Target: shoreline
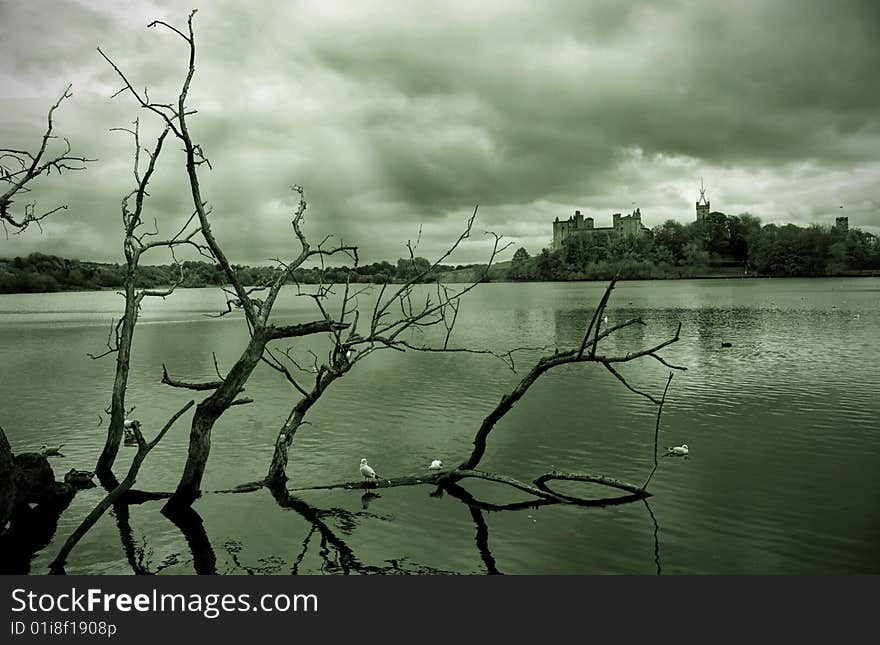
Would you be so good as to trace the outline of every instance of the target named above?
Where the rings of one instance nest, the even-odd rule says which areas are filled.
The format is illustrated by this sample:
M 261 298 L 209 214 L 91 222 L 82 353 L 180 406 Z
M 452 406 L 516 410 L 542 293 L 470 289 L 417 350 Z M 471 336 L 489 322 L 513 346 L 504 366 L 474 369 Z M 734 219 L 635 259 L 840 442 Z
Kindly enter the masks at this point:
M 880 271 L 873 270 L 869 272 L 846 274 L 807 276 L 786 276 L 758 275 L 742 276 L 713 274 L 677 277 L 652 277 L 618 278 L 618 282 L 708 280 L 783 280 L 800 279 L 804 280 L 825 279 L 870 278 L 880 278 Z M 551 280 L 515 280 L 495 278 L 484 281 L 480 284 L 520 284 L 543 283 L 606 283 L 611 279 Z M 119 291 L 119 287 L 103 287 L 92 289 L 65 289 L 50 291 L 28 291 L 6 292 L 0 293 L 0 297 L 16 295 L 34 295 L 68 293 L 90 293 Z M 207 285 L 198 287 L 178 287 L 178 289 L 221 289 L 230 285 Z M 473 280 L 458 279 L 444 280 L 443 284 L 471 284 Z M 356 284 L 379 286 L 383 283 L 372 283 L 365 282 Z M 156 285 L 150 288 L 167 288 L 171 285 Z M 427 286 L 437 282 L 425 282 Z M 401 284 L 404 282 L 392 282 L 391 284 Z

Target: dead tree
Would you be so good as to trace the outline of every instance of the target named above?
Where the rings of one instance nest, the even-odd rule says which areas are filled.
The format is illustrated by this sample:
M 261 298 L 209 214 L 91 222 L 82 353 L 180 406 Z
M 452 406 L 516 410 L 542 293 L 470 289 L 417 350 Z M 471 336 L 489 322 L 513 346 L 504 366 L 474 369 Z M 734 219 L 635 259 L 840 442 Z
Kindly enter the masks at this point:
M 25 203 L 18 216 L 12 211 L 17 196 L 27 194 L 38 177 L 44 174 L 49 175 L 53 170 L 60 174 L 66 171 L 78 171 L 85 170 L 87 164 L 96 160 L 71 154 L 72 147 L 68 139 L 64 138 L 65 146 L 64 151 L 50 155 L 47 151 L 52 141 L 58 138 L 54 133 L 53 115 L 63 101 L 73 96 L 69 84 L 57 101 L 48 111 L 47 126 L 36 153 L 12 148 L 0 148 L 0 182 L 6 186 L 5 191 L 0 194 L 0 220 L 8 239 L 9 227 L 13 228 L 15 233 L 23 233 L 32 223 L 42 230 L 40 222 L 53 214 L 68 209 L 68 204 L 62 204 L 39 213 L 35 202 Z
M 112 469 L 123 435 L 123 428 L 126 412 L 126 397 L 132 345 L 137 321 L 142 301 L 148 297 L 168 297 L 184 281 L 183 269 L 175 256 L 175 249 L 184 245 L 194 246 L 201 254 L 212 259 L 206 247 L 198 242 L 195 236 L 200 233 L 200 227 L 192 225 L 196 215 L 192 213 L 175 235 L 165 239 L 158 239 L 158 225 L 154 219 L 155 230 L 144 230 L 144 212 L 147 189 L 169 131 L 165 126 L 151 150 L 141 148 L 139 120 L 135 120 L 133 129 L 117 128 L 112 129 L 132 134 L 135 148 L 133 166 L 135 186 L 121 201 L 121 215 L 124 234 L 123 249 L 126 261 L 126 270 L 123 284 L 125 303 L 124 314 L 112 327 L 107 343 L 107 350 L 99 354 L 88 354 L 91 358 L 98 359 L 111 354 L 116 354 L 116 369 L 111 401 L 108 411 L 110 417 L 106 440 L 96 466 L 96 474 L 109 489 L 118 485 Z M 139 264 L 144 253 L 157 248 L 168 249 L 177 268 L 177 276 L 174 282 L 165 289 L 137 289 Z M 146 168 L 141 172 L 141 157 L 143 151 L 147 156 Z
M 187 120 L 195 111 L 188 109 L 186 102 L 195 69 L 196 47 L 192 24 L 195 10 L 188 17 L 186 33 L 163 21 L 153 21 L 148 27 L 163 26 L 184 40 L 188 49 L 188 65 L 186 75 L 175 103 L 158 103 L 151 100 L 146 90 L 139 92 L 112 60 L 99 50 L 124 83 L 118 93 L 129 92 L 142 108 L 156 115 L 183 146 L 186 160 L 185 164 L 194 209 L 203 239 L 231 287 L 231 294 L 240 305 L 250 332 L 249 342 L 226 376 L 217 383 L 213 393 L 197 405 L 191 428 L 187 460 L 178 486 L 166 505 L 166 511 L 187 507 L 199 496 L 201 482 L 210 452 L 211 432 L 216 422 L 236 401 L 256 365 L 260 362 L 267 344 L 276 340 L 345 329 L 348 325 L 326 318 L 295 325 L 275 325 L 269 320 L 275 300 L 280 290 L 296 269 L 312 257 L 345 253 L 356 255 L 357 247 L 342 245 L 328 249 L 319 244 L 316 248 L 306 244 L 297 257 L 277 271 L 271 283 L 249 288 L 242 282 L 211 230 L 209 217 L 211 210 L 200 191 L 199 172 L 201 166 L 210 164 L 200 145 L 192 141 Z M 192 389 L 189 383 L 168 378 L 164 381 L 170 385 Z M 256 298 L 253 294 L 267 292 L 265 299 Z
M 138 426 L 134 426 L 134 431 L 138 445 L 138 450 L 123 481 L 108 493 L 104 498 L 86 517 L 67 539 L 56 557 L 50 564 L 50 569 L 54 572 L 63 572 L 65 563 L 71 552 L 82 538 L 97 522 L 106 510 L 113 506 L 134 484 L 141 466 L 150 452 L 161 440 L 178 419 L 194 405 L 194 401 L 190 401 L 173 415 L 152 441 L 147 442 Z
M 435 484 L 446 488 L 465 479 L 476 478 L 500 483 L 529 494 L 546 503 L 552 502 L 585 505 L 604 505 L 634 501 L 650 496 L 647 487 L 656 468 L 660 417 L 672 377 L 670 372 L 661 399 L 634 387 L 621 375 L 616 366 L 645 358 L 651 358 L 673 370 L 683 370 L 687 368 L 669 363 L 658 352 L 679 340 L 680 323 L 672 336 L 652 346 L 617 355 L 599 353 L 602 341 L 622 329 L 635 325 L 646 325 L 639 317 L 603 329 L 604 312 L 616 282 L 615 278 L 607 287 L 586 329 L 578 346 L 555 352 L 540 359 L 529 371 L 512 391 L 502 396 L 500 402 L 486 416 L 475 434 L 471 454 L 455 468 L 439 472 L 387 478 L 374 482 L 356 481 L 291 489 L 293 493 L 309 490 L 346 488 L 350 489 L 379 488 L 425 484 Z M 551 472 L 539 475 L 530 483 L 505 475 L 477 469 L 485 453 L 489 436 L 497 424 L 528 391 L 531 386 L 544 374 L 557 367 L 581 363 L 595 363 L 601 365 L 630 391 L 645 398 L 659 409 L 654 430 L 654 469 L 643 484 L 639 485 L 598 474 Z M 628 494 L 609 498 L 589 499 L 565 495 L 552 490 L 548 483 L 561 480 L 586 482 L 613 488 Z
M 456 290 L 437 281 L 424 301 L 416 298 L 416 286 L 431 276 L 438 268 L 471 234 L 477 213 L 476 207 L 462 233 L 438 259 L 428 266 L 416 271 L 410 279 L 400 284 L 389 283 L 353 288 L 350 280 L 338 288 L 342 291 L 341 303 L 335 319 L 348 328 L 329 331 L 330 347 L 325 362 L 313 354 L 311 364 L 305 364 L 289 351 L 274 352 L 268 347 L 262 360 L 284 376 L 299 397 L 278 433 L 271 461 L 265 478 L 261 483 L 282 488 L 287 480 L 288 453 L 297 432 L 305 423 L 305 416 L 332 384 L 376 351 L 383 350 L 438 352 L 465 352 L 494 355 L 512 366 L 514 352 L 532 348 L 519 348 L 500 354 L 484 349 L 457 348 L 450 345 L 450 338 L 457 318 L 462 297 L 482 282 L 499 254 L 508 248 L 500 236 L 490 233 L 494 239 L 493 247 L 485 267 L 473 282 Z M 331 318 L 328 301 L 335 285 L 319 284 L 314 292 L 304 292 L 300 289 L 298 295 L 311 298 L 322 317 Z M 445 333 L 441 343 L 433 345 L 413 343 L 411 332 L 441 326 Z M 375 303 L 363 315 L 358 305 L 359 297 L 375 289 L 379 290 Z M 308 244 L 299 226 L 295 224 L 297 236 L 304 247 Z M 410 262 L 415 269 L 414 244 L 408 243 Z M 295 219 L 301 218 L 306 206 L 300 191 L 300 208 Z M 361 334 L 359 324 L 362 319 L 368 321 Z

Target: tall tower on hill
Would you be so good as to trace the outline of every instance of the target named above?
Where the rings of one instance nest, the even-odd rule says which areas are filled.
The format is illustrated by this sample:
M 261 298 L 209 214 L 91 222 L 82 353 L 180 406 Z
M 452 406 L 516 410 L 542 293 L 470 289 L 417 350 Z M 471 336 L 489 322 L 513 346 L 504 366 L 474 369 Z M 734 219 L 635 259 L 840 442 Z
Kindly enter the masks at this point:
M 710 203 L 706 196 L 706 189 L 704 188 L 702 178 L 701 179 L 700 196 L 696 204 L 696 218 L 697 222 L 703 221 L 709 214 L 710 210 Z

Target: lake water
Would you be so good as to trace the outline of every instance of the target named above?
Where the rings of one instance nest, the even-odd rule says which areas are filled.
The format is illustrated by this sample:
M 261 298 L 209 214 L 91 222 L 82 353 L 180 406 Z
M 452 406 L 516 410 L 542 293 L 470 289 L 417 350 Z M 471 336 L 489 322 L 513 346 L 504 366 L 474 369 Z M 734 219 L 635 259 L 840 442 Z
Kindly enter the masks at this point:
M 206 493 L 194 506 L 199 518 L 180 528 L 160 514 L 161 501 L 109 511 L 71 554 L 68 573 L 257 573 L 434 572 L 698 574 L 707 573 L 880 573 L 880 333 L 880 279 L 861 279 L 709 280 L 619 283 L 608 310 L 609 324 L 639 315 L 649 326 L 629 328 L 607 343 L 607 354 L 636 349 L 668 337 L 681 321 L 681 341 L 663 352 L 667 359 L 690 368 L 673 379 L 663 417 L 660 445 L 689 444 L 689 459 L 661 458 L 649 501 L 599 508 L 557 505 L 498 512 L 477 511 L 453 495 L 432 496 L 432 486 L 383 489 L 378 498 L 362 499 L 361 491 L 315 491 L 299 494 L 305 505 L 282 509 L 266 490 L 245 494 Z M 386 476 L 422 472 L 434 457 L 451 466 L 468 455 L 479 421 L 520 378 L 490 356 L 383 352 L 366 359 L 323 397 L 296 438 L 288 470 L 291 488 L 356 480 L 361 456 Z M 122 299 L 111 292 L 0 296 L 0 421 L 16 453 L 63 442 L 64 457 L 51 459 L 58 479 L 70 468 L 92 468 L 103 443 L 114 365 L 112 357 L 93 362 L 85 352 L 100 352 Z M 541 378 L 494 431 L 481 467 L 528 481 L 550 470 L 591 472 L 642 483 L 652 467 L 655 407 L 626 389 L 597 364 L 562 367 Z M 239 314 L 211 320 L 202 315 L 219 310 L 224 297 L 216 290 L 182 290 L 166 301 L 148 300 L 137 330 L 128 400 L 149 438 L 191 394 L 160 385 L 163 361 L 174 375 L 193 380 L 214 378 L 212 351 L 226 370 L 243 345 L 246 332 Z M 483 284 L 464 299 L 454 344 L 500 350 L 520 345 L 573 347 L 604 287 L 601 283 Z M 295 400 L 291 388 L 267 366 L 259 366 L 246 390 L 256 403 L 231 409 L 216 426 L 204 490 L 219 490 L 264 476 L 277 431 Z M 0 553 L 3 569 L 43 574 L 62 542 L 104 494 L 98 488 L 77 493 L 45 549 Z M 173 490 L 186 455 L 188 414 L 147 458 L 136 487 L 149 490 Z M 649 358 L 620 369 L 634 385 L 660 396 L 667 370 Z M 480 500 L 502 503 L 525 499 L 506 487 L 470 480 L 463 485 Z M 312 319 L 308 301 L 287 291 L 277 305 L 278 320 Z M 609 489 L 571 485 L 559 489 L 603 496 Z M 135 449 L 123 447 L 116 471 L 123 475 Z M 518 356 L 518 368 L 535 361 L 539 353 Z M 296 343 L 300 355 L 319 342 Z

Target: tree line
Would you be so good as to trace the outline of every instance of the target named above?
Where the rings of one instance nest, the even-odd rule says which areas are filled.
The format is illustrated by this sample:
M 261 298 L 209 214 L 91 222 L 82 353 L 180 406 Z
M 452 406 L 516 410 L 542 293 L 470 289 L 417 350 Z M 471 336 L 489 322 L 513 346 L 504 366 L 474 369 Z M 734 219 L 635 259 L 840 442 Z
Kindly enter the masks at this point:
M 549 281 L 607 279 L 615 275 L 627 279 L 687 278 L 722 272 L 741 275 L 785 277 L 808 277 L 843 275 L 880 270 L 880 239 L 869 233 L 826 226 L 763 225 L 758 217 L 748 214 L 733 216 L 714 211 L 703 221 L 684 224 L 670 219 L 639 238 L 603 233 L 570 237 L 557 252 L 545 248 L 534 257 L 519 247 L 506 271 L 497 269 L 492 279 Z M 126 276 L 126 265 L 83 261 L 35 252 L 27 256 L 0 260 L 0 293 L 29 293 L 123 288 Z M 449 272 L 485 268 L 482 264 L 432 266 L 428 259 L 417 257 L 352 266 L 297 268 L 287 282 L 305 284 L 340 283 L 403 283 L 416 276 L 419 282 L 436 282 Z M 218 263 L 189 260 L 179 264 L 140 265 L 134 279 L 137 287 L 147 289 L 176 283 L 183 266 L 182 287 L 198 288 L 228 285 L 228 280 Z M 232 265 L 243 285 L 258 285 L 272 282 L 281 271 L 280 267 Z
M 759 218 L 750 214 L 733 216 L 713 211 L 705 220 L 684 224 L 670 219 L 640 237 L 601 232 L 571 237 L 556 251 L 545 249 L 533 257 L 522 247 L 514 254 L 508 274 L 510 280 L 574 280 L 607 279 L 615 275 L 630 279 L 680 278 L 719 273 L 759 276 L 806 277 L 849 274 L 880 269 L 880 243 L 876 236 L 857 229 L 847 230 L 836 227 L 762 224 Z
M 0 293 L 31 293 L 109 289 L 118 289 L 124 286 L 127 269 L 125 265 L 83 261 L 35 252 L 27 256 L 0 260 Z M 430 261 L 420 256 L 409 259 L 398 259 L 396 264 L 384 261 L 352 267 L 348 266 L 297 268 L 287 282 L 305 284 L 338 283 L 350 282 L 383 284 L 387 282 L 400 283 L 418 275 L 418 282 L 435 282 L 441 273 L 470 268 L 477 265 L 440 265 L 432 268 Z M 135 276 L 135 286 L 147 289 L 174 284 L 178 279 L 182 265 L 184 277 L 180 286 L 193 288 L 222 286 L 229 283 L 223 271 L 216 263 L 190 260 L 176 264 L 154 265 L 140 265 Z M 233 265 L 241 283 L 252 286 L 272 282 L 281 271 L 278 267 Z M 424 276 L 419 275 L 430 268 Z

